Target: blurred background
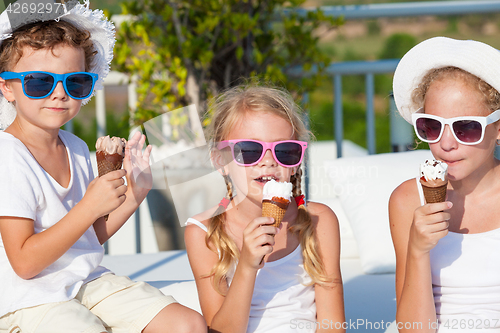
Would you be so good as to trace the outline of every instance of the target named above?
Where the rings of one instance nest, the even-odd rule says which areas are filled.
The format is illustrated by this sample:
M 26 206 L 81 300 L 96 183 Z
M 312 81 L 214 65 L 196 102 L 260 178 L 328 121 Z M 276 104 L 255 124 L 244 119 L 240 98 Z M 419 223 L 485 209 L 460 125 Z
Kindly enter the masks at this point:
M 357 6 L 411 1 L 372 0 L 269 0 L 265 1 L 213 0 L 169 1 L 93 0 L 90 7 L 101 9 L 116 25 L 118 38 L 112 70 L 125 74 L 119 84 L 106 84 L 103 104 L 105 108 L 105 128 L 97 129 L 96 98 L 83 108 L 71 125 L 71 130 L 88 144 L 90 150 L 94 150 L 95 139 L 102 133 L 127 138 L 132 127 L 142 125 L 151 119 L 172 110 L 194 104 L 200 117 L 206 112 L 206 101 L 223 89 L 242 82 L 242 77 L 252 77 L 286 87 L 303 106 L 308 115 L 310 127 L 318 142 L 331 142 L 335 139 L 334 98 L 334 86 L 332 76 L 326 76 L 324 71 L 329 65 L 343 62 L 399 59 L 411 48 L 424 39 L 436 36 L 479 40 L 500 49 L 500 12 L 474 14 L 385 17 L 366 19 L 345 19 L 325 16 L 321 10 L 309 12 L 306 17 L 290 14 L 290 10 L 301 8 L 327 8 L 321 6 Z M 367 98 L 364 74 L 342 76 L 341 108 L 343 112 L 343 137 L 361 149 L 367 149 Z M 168 189 L 152 190 L 147 199 L 159 251 L 184 248 L 182 228 Z M 369 153 L 383 153 L 392 151 L 390 128 L 392 73 L 374 74 L 374 88 L 373 103 L 375 131 L 374 147 Z M 298 66 L 307 71 L 313 67 L 319 70 L 314 75 L 299 79 L 288 76 L 287 71 Z M 187 125 L 186 117 L 169 117 L 170 126 L 175 129 Z M 131 82 L 137 94 L 130 99 Z M 209 115 L 203 121 L 204 126 L 210 121 Z M 424 143 L 417 148 L 428 148 Z
M 318 46 L 331 62 L 401 58 L 404 53 L 419 42 L 432 36 L 445 36 L 460 39 L 476 39 L 500 49 L 500 13 L 452 16 L 429 16 L 348 20 L 338 27 L 325 32 L 328 28 L 320 27 L 314 34 L 319 37 Z M 344 138 L 366 148 L 366 123 L 364 119 L 365 108 L 364 81 L 363 76 L 353 76 L 343 77 Z M 333 87 L 332 80 L 326 77 L 318 80 L 311 92 L 308 109 L 312 130 L 318 140 L 334 140 L 333 97 Z M 392 89 L 392 74 L 375 75 L 375 93 L 374 104 L 376 120 L 376 153 L 391 152 L 389 132 L 389 104 L 388 97 Z M 130 120 L 126 95 L 127 86 L 108 86 L 106 92 L 107 132 L 112 135 L 123 136 L 128 133 Z M 97 133 L 94 101 L 92 100 L 82 111 L 74 123 L 74 132 L 84 139 L 92 150 Z M 309 0 L 301 3 L 300 7 L 311 7 L 406 2 L 411 1 L 371 0 Z M 108 16 L 122 14 L 122 6 L 131 1 L 121 0 L 100 0 L 91 2 L 91 7 L 103 9 Z

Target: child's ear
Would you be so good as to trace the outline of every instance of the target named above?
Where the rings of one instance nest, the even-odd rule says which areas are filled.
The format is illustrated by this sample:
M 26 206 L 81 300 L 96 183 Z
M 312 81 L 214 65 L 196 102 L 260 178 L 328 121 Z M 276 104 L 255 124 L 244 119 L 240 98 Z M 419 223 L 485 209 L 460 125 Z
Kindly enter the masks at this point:
M 213 165 L 215 169 L 216 169 L 222 174 L 227 174 L 226 165 L 224 157 L 222 153 L 219 149 L 213 148 L 210 153 L 210 157 Z
M 4 97 L 10 102 L 16 101 L 15 100 L 14 95 L 12 91 L 11 84 L 7 81 L 2 78 L 0 78 L 0 89 Z

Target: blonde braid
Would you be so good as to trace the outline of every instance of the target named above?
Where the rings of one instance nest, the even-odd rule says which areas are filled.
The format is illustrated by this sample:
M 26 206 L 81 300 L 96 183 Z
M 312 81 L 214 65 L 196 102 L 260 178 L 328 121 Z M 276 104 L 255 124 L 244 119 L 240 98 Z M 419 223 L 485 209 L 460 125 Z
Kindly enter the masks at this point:
M 300 241 L 304 263 L 304 268 L 311 278 L 312 280 L 311 284 L 316 283 L 322 285 L 333 282 L 326 274 L 325 268 L 317 247 L 315 229 L 313 226 L 311 217 L 304 203 L 298 207 L 298 212 L 296 222 L 297 223 L 290 228 L 291 233 L 297 234 Z M 292 193 L 294 197 L 298 197 L 302 195 L 301 184 L 302 171 L 299 167 L 296 174 L 291 177 L 290 181 L 293 185 Z
M 230 175 L 223 174 L 223 177 L 226 184 L 227 191 L 226 198 L 231 201 L 232 199 L 235 195 L 233 192 L 233 184 L 231 178 L 228 176 Z
M 302 169 L 299 167 L 297 171 L 294 175 L 291 176 L 290 181 L 292 184 L 293 185 L 292 192 L 293 197 L 297 197 L 301 195 L 302 195 L 301 185 Z
M 209 248 L 218 255 L 218 262 L 212 269 L 210 274 L 213 278 L 212 282 L 215 290 L 221 295 L 225 295 L 224 291 L 221 290 L 221 285 L 225 280 L 228 272 L 233 264 L 239 257 L 239 252 L 237 247 L 233 240 L 229 236 L 225 230 L 226 213 L 225 212 L 226 208 L 220 204 L 210 221 L 205 241 L 208 248 Z M 233 185 L 229 175 L 223 174 L 223 177 L 226 184 L 227 190 L 226 198 L 231 201 L 234 196 Z

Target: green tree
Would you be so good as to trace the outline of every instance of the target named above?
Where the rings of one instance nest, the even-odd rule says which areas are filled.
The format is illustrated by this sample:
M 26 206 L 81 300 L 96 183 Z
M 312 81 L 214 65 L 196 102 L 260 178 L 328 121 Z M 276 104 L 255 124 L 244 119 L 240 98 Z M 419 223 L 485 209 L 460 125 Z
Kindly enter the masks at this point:
M 383 49 L 379 57 L 381 59 L 392 59 L 401 58 L 413 47 L 417 44 L 417 40 L 415 36 L 405 33 L 395 33 L 386 39 Z
M 135 0 L 122 3 L 123 14 L 132 16 L 118 28 L 118 38 L 115 50 L 115 64 L 117 69 L 135 78 L 138 96 L 138 106 L 133 120 L 138 125 L 166 111 L 193 104 L 200 110 L 204 109 L 205 101 L 223 89 L 238 84 L 243 80 L 256 77 L 260 80 L 284 86 L 298 98 L 305 91 L 311 90 L 317 82 L 322 71 L 330 62 L 330 58 L 320 50 L 318 28 L 324 26 L 323 31 L 327 31 L 341 24 L 343 20 L 327 17 L 320 11 L 313 11 L 302 17 L 292 12 L 284 12 L 302 4 L 304 0 Z M 314 63 L 319 70 L 318 74 L 299 81 L 289 79 L 286 74 L 288 69 L 299 64 L 309 70 Z

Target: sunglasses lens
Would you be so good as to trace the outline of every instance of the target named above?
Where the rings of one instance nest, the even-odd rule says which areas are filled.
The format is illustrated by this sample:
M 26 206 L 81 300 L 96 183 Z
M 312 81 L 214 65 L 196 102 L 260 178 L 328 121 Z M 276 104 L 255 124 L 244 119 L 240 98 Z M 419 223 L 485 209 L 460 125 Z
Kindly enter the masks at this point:
M 241 141 L 236 143 L 234 147 L 234 157 L 237 162 L 245 165 L 252 164 L 258 161 L 262 155 L 263 147 L 260 143 L 249 141 Z
M 50 75 L 42 73 L 32 73 L 25 76 L 24 79 L 24 89 L 26 94 L 30 97 L 39 97 L 46 96 L 51 90 L 54 84 L 54 78 Z
M 478 121 L 472 120 L 460 120 L 453 123 L 453 130 L 459 140 L 463 142 L 471 143 L 478 142 L 481 138 L 482 130 L 482 126 Z
M 92 93 L 93 80 L 91 75 L 87 74 L 79 73 L 81 74 L 74 74 L 67 77 L 66 81 L 66 85 L 68 92 L 68 94 L 77 99 L 82 99 L 87 97 Z
M 432 141 L 437 140 L 441 132 L 441 124 L 438 120 L 427 118 L 419 118 L 416 122 L 416 127 L 417 133 L 420 138 L 425 141 Z
M 285 142 L 275 145 L 275 153 L 276 157 L 281 164 L 289 166 L 295 165 L 300 163 L 302 155 L 302 148 L 300 144 L 293 142 Z

